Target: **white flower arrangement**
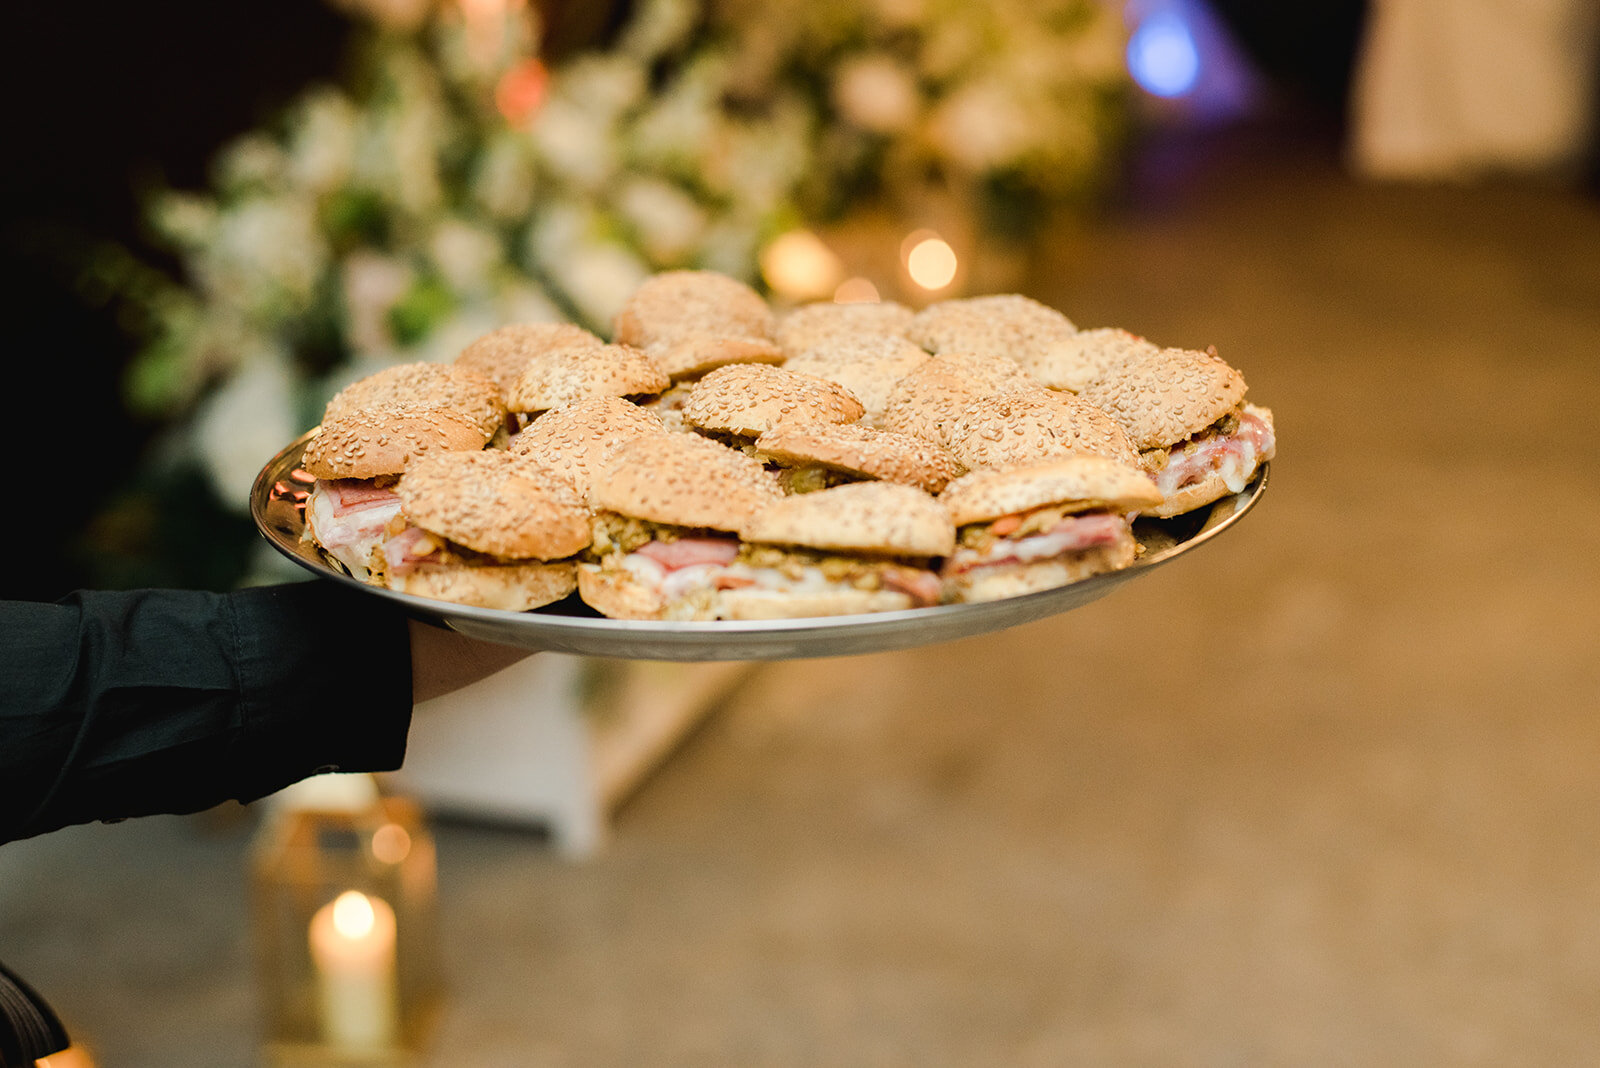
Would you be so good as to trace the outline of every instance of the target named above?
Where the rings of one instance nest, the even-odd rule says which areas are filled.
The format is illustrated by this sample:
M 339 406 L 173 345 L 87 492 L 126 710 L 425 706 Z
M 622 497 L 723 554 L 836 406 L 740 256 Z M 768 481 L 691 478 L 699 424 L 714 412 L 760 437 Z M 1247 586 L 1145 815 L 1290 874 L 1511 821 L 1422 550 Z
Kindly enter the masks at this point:
M 540 58 L 533 8 L 519 0 L 335 0 L 372 23 L 363 76 L 346 86 L 312 86 L 275 126 L 246 135 L 220 155 L 209 192 L 164 194 L 152 205 L 151 220 L 182 258 L 186 277 L 165 289 L 140 291 L 152 335 L 130 379 L 139 406 L 187 425 L 223 501 L 242 510 L 241 471 L 316 416 L 322 400 L 357 371 L 403 360 L 448 360 L 470 339 L 506 321 L 570 318 L 604 334 L 624 297 L 653 270 L 704 266 L 756 282 L 762 247 L 796 225 L 827 225 L 864 206 L 916 202 L 930 184 L 973 198 L 972 215 L 989 219 L 981 200 L 998 195 L 1026 211 L 1063 204 L 1095 183 L 1113 152 L 1123 89 L 1120 11 L 1107 0 L 867 0 L 824 0 L 780 9 L 754 0 L 639 0 L 614 41 L 547 68 Z

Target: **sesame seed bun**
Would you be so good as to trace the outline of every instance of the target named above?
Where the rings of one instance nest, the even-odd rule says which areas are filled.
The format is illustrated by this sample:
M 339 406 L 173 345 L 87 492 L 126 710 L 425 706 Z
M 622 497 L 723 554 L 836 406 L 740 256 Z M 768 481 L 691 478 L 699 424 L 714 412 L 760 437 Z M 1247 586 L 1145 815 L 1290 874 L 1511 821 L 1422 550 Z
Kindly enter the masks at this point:
M 1124 531 L 1115 543 L 1063 556 L 1030 562 L 987 566 L 947 577 L 944 582 L 946 600 L 962 603 L 972 603 L 1004 599 L 1068 585 L 1100 573 L 1124 568 L 1133 562 L 1137 554 L 1137 543 L 1131 531 Z
M 784 364 L 785 369 L 816 375 L 844 386 L 862 403 L 864 410 L 862 421 L 871 425 L 881 424 L 890 394 L 898 381 L 930 358 L 929 354 L 907 338 L 889 336 L 845 338 L 834 337 L 790 357 Z
M 983 398 L 1020 390 L 1043 388 L 1009 359 L 1002 356 L 967 353 L 948 353 L 931 358 L 915 367 L 896 382 L 889 394 L 881 422 L 885 428 L 926 438 L 947 446 L 950 426 L 967 407 Z
M 470 344 L 456 357 L 455 365 L 467 368 L 495 381 L 503 393 L 508 392 L 525 369 L 529 357 L 555 349 L 602 344 L 602 339 L 575 324 L 539 322 L 507 325 L 482 336 Z
M 1133 511 L 1153 506 L 1161 500 L 1161 493 L 1147 476 L 1135 468 L 1099 456 L 1071 455 L 1031 466 L 1006 470 L 988 469 L 973 471 L 952 482 L 938 497 L 957 526 L 990 521 L 1004 516 L 1052 505 L 1075 503 L 1117 511 Z
M 595 565 L 583 564 L 577 568 L 577 589 L 584 602 L 609 618 L 641 620 L 756 620 L 840 615 L 898 610 L 913 607 L 909 595 L 896 591 L 841 588 L 814 591 L 774 590 L 751 588 L 721 590 L 669 601 L 657 587 L 642 582 L 627 571 L 603 569 Z
M 782 495 L 774 478 L 751 456 L 693 434 L 668 434 L 635 439 L 619 447 L 591 484 L 589 496 L 590 507 L 658 523 L 735 532 L 755 511 Z
M 825 301 L 800 306 L 779 319 L 775 329 L 775 339 L 784 353 L 791 358 L 815 347 L 841 341 L 856 341 L 902 336 L 913 315 L 912 309 L 892 301 L 848 303 Z
M 412 460 L 433 451 L 479 451 L 491 436 L 464 414 L 434 407 L 388 406 L 354 413 L 325 422 L 305 447 L 300 466 L 317 479 L 349 478 L 364 479 L 401 473 Z
M 1125 429 L 1134 447 L 1140 450 L 1170 446 L 1210 425 L 1240 404 L 1248 390 L 1243 376 L 1212 352 L 1178 349 L 1159 349 L 1087 385 L 1078 395 L 1102 408 Z
M 848 615 L 901 610 L 913 607 L 912 599 L 905 593 L 887 590 L 836 589 L 821 591 L 794 591 L 747 588 L 722 591 L 718 598 L 717 618 L 731 620 L 756 620 Z
M 765 301 L 752 287 L 729 276 L 710 271 L 681 270 L 658 273 L 645 280 L 627 299 L 613 320 L 613 341 L 642 348 L 668 345 L 700 335 L 772 340 L 773 316 Z
M 905 329 L 905 334 L 931 352 L 963 351 L 1002 355 L 1024 364 L 1047 353 L 1052 347 L 1071 338 L 1077 331 L 1073 323 L 1062 313 L 1030 298 L 1015 293 L 945 300 L 932 304 L 918 312 Z
M 595 475 L 601 470 L 618 447 L 638 437 L 667 432 L 661 418 L 653 412 L 620 398 L 596 396 L 543 414 L 510 441 L 509 450 L 512 454 L 527 457 L 565 477 L 585 496 Z
M 746 542 L 798 546 L 829 551 L 858 552 L 906 556 L 945 556 L 954 550 L 955 529 L 946 511 L 935 498 L 915 487 L 887 482 L 861 482 L 779 499 L 756 512 L 738 531 Z
M 450 364 L 418 362 L 391 366 L 357 380 L 344 388 L 329 401 L 324 410 L 323 424 L 355 413 L 395 405 L 415 405 L 450 409 L 463 414 L 491 435 L 505 421 L 506 409 L 499 389 L 492 380 L 475 371 Z
M 1023 466 L 1070 453 L 1093 453 L 1135 466 L 1139 458 L 1122 427 L 1097 407 L 1068 393 L 1041 388 L 982 399 L 965 409 L 949 428 L 949 451 L 968 468 Z
M 764 433 L 756 440 L 756 450 L 785 466 L 816 464 L 857 476 L 910 485 L 934 494 L 964 471 L 964 467 L 947 449 L 927 439 L 857 424 L 782 424 Z
M 507 559 L 558 559 L 570 556 L 589 544 L 592 532 L 589 513 L 577 491 L 563 477 L 527 458 L 496 450 L 470 453 L 433 453 L 412 461 L 396 487 L 403 514 L 417 526 L 476 551 Z
M 840 385 L 815 376 L 760 364 L 736 364 L 714 370 L 695 384 L 683 409 L 684 418 L 692 425 L 705 430 L 754 437 L 783 422 L 813 422 L 850 423 L 860 418 L 864 410 L 860 402 Z
M 408 594 L 473 606 L 511 611 L 525 611 L 558 601 L 570 594 L 576 587 L 575 567 L 571 562 L 521 562 L 512 564 L 480 565 L 457 561 L 440 564 L 425 564 L 403 576 L 389 576 L 389 588 Z
M 696 334 L 674 341 L 648 346 L 647 350 L 663 370 L 675 381 L 694 378 L 716 368 L 736 364 L 782 364 L 784 357 L 776 343 L 766 338 L 718 334 Z
M 577 568 L 576 584 L 580 599 L 609 619 L 656 620 L 666 617 L 667 599 L 660 589 L 643 583 L 625 570 L 605 570 L 594 564 L 579 564 Z M 707 613 L 698 618 L 714 618 L 714 613 Z
M 1049 388 L 1079 392 L 1090 383 L 1113 372 L 1117 369 L 1158 350 L 1160 346 L 1120 328 L 1096 328 L 1081 331 L 1018 358 L 1019 365 Z
M 649 355 L 630 346 L 596 344 L 580 347 L 554 349 L 529 356 L 523 371 L 506 395 L 507 406 L 515 412 L 535 412 L 559 408 L 587 398 L 602 396 L 616 397 L 657 394 L 669 386 L 669 378 Z

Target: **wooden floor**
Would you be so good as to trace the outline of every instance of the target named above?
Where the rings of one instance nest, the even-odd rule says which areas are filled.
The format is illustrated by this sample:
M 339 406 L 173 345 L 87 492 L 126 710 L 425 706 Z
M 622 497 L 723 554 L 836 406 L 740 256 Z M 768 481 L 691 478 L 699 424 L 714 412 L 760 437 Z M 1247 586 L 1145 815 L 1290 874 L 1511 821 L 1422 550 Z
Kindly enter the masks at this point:
M 625 809 L 605 854 L 574 866 L 520 834 L 478 826 L 438 828 L 449 1003 L 428 1065 L 1003 1065 L 1483 1065 L 1592 1063 L 1600 1053 L 1600 625 L 1600 498 L 1592 415 L 1600 393 L 1600 203 L 1540 188 L 1371 188 L 1347 177 L 1324 142 L 1236 136 L 1204 150 L 1152 150 L 1137 164 L 1127 201 L 1085 233 L 1061 237 L 1043 258 L 1034 291 L 1086 326 L 1121 325 L 1167 344 L 1219 347 L 1277 416 L 1281 451 L 1262 507 L 1219 542 L 1083 610 L 1002 634 L 908 653 L 777 665 L 760 672 Z M 110 1068 L 214 1068 L 255 1063 L 253 993 L 243 874 L 249 824 L 208 818 L 81 828 L 0 849 L 0 956 L 47 994 Z

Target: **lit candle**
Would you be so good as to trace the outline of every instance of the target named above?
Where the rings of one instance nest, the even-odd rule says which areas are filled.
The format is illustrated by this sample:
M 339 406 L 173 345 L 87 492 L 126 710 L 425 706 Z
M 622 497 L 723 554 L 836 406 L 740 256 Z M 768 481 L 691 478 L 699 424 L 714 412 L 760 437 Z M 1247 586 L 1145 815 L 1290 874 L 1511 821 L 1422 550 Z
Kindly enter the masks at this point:
M 385 901 L 351 889 L 317 911 L 309 928 L 310 946 L 318 983 L 324 1038 L 331 1045 L 346 1049 L 378 1049 L 393 1045 L 397 1033 L 396 922 L 394 911 Z

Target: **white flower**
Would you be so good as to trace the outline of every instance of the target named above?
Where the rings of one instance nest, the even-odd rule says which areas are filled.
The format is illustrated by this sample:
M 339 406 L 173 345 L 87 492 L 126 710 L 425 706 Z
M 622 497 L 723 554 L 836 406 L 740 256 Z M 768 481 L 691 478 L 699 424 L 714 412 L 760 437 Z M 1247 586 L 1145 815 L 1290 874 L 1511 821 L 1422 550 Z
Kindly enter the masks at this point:
M 353 353 L 358 356 L 386 353 L 392 349 L 394 341 L 388 322 L 389 311 L 409 291 L 414 279 L 414 271 L 403 262 L 367 250 L 357 250 L 344 259 L 341 278 L 346 316 L 346 340 Z
M 243 190 L 255 187 L 271 187 L 280 185 L 288 169 L 288 159 L 283 149 L 264 133 L 250 133 L 239 138 L 227 146 L 217 158 L 215 169 L 217 184 L 226 190 Z
M 479 304 L 464 308 L 436 327 L 423 341 L 405 351 L 403 358 L 409 361 L 450 362 L 469 344 L 502 325 L 491 305 Z
M 708 229 L 701 246 L 700 263 L 702 267 L 748 281 L 751 280 L 758 258 L 759 235 L 757 225 L 729 215 L 716 220 Z
M 647 74 L 635 59 L 622 54 L 588 54 L 559 69 L 555 84 L 556 95 L 566 98 L 602 122 L 610 123 L 644 98 L 647 88 Z
M 291 138 L 289 170 L 294 180 L 317 192 L 324 192 L 335 188 L 347 181 L 353 169 L 356 144 L 356 114 L 349 101 L 336 91 L 324 90 L 312 93 L 299 109 Z
M 589 323 L 607 326 L 626 300 L 650 275 L 648 267 L 629 251 L 618 245 L 609 243 L 587 243 L 579 246 L 568 259 L 547 265 L 553 280 Z
M 558 176 L 582 189 L 594 189 L 603 184 L 617 166 L 617 151 L 610 129 L 596 120 L 587 110 L 565 98 L 557 97 L 547 102 L 536 118 L 531 134 L 545 164 Z
M 971 172 L 982 173 L 1015 163 L 1032 143 L 1034 119 L 1006 86 L 991 77 L 964 84 L 938 105 L 933 116 L 929 132 L 940 154 Z
M 503 287 L 496 301 L 497 323 L 557 322 L 566 320 L 565 315 L 543 290 L 533 283 L 524 279 L 516 279 Z
M 912 74 L 889 56 L 875 54 L 850 58 L 841 64 L 834 77 L 832 97 L 835 106 L 847 121 L 862 129 L 875 133 L 888 134 L 906 130 L 916 120 L 921 98 Z
M 291 305 L 308 301 L 326 260 L 327 250 L 317 222 L 314 204 L 297 197 L 250 198 L 220 215 L 212 244 L 204 251 L 199 263 L 202 285 L 212 294 L 238 306 L 250 307 L 265 315 L 281 309 L 286 299 Z
M 165 193 L 156 203 L 152 220 L 158 232 L 181 246 L 192 248 L 203 247 L 212 240 L 218 223 L 219 213 L 216 203 L 206 197 L 181 193 Z
M 707 212 L 682 189 L 668 182 L 653 178 L 635 178 L 628 181 L 617 194 L 617 209 L 637 230 L 646 255 L 658 263 L 676 263 L 694 247 L 706 225 Z
M 722 56 L 706 55 L 691 61 L 678 79 L 657 96 L 632 125 L 628 140 L 629 151 L 641 164 L 667 168 L 694 174 L 698 169 L 705 147 L 715 140 L 721 123 L 720 100 L 726 77 L 727 63 Z
M 532 205 L 535 189 L 532 161 L 524 139 L 507 135 L 494 138 L 481 157 L 472 180 L 473 196 L 490 216 L 500 221 L 516 221 L 526 216 Z
M 500 240 L 496 234 L 457 219 L 446 219 L 436 226 L 428 243 L 429 255 L 445 282 L 458 293 L 480 294 L 490 290 L 493 273 L 503 260 Z
M 700 5 L 692 0 L 645 0 L 639 3 L 619 43 L 620 50 L 647 62 L 677 47 L 688 36 L 700 14 Z
M 248 511 L 250 489 L 265 457 L 271 456 L 298 432 L 289 354 L 274 345 L 264 345 L 260 350 L 243 355 L 241 368 L 201 405 L 194 426 L 194 443 L 221 502 L 238 513 Z

